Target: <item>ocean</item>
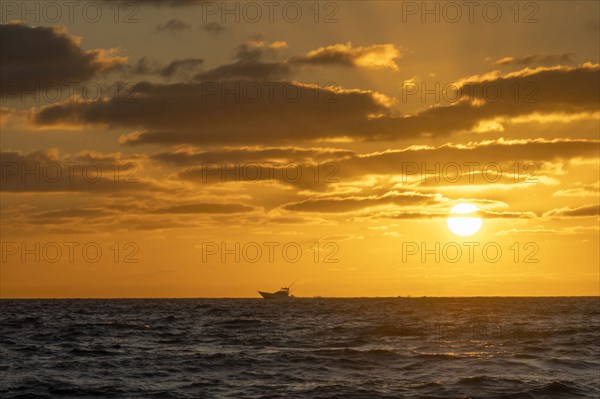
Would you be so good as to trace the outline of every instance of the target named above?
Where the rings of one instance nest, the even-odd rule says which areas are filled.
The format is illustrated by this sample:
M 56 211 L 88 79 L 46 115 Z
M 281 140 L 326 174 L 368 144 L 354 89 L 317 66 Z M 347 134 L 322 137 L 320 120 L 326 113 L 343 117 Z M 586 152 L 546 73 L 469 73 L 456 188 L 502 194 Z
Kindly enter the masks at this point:
M 260 299 L 144 299 L 84 300 L 1 300 L 0 398 L 10 398 L 324 398 L 600 398 L 600 299 L 596 297 L 574 298 L 481 298 L 323 298 L 271 301 Z

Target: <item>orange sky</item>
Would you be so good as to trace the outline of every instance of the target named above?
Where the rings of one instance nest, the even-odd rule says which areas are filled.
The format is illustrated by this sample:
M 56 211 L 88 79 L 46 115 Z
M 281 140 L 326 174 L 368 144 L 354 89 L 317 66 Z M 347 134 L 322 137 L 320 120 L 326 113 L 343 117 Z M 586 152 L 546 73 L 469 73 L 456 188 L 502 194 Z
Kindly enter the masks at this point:
M 223 2 L 96 2 L 101 11 L 96 22 L 77 9 L 54 22 L 42 7 L 37 15 L 22 15 L 20 8 L 1 9 L 1 202 L 0 297 L 257 297 L 256 290 L 270 291 L 298 280 L 293 289 L 297 296 L 346 296 L 599 295 L 599 183 L 600 83 L 599 3 L 587 1 L 547 1 L 520 3 L 516 10 L 503 2 L 481 2 L 481 9 L 460 9 L 460 17 L 444 3 L 431 2 L 432 14 L 420 9 L 421 2 L 322 2 L 317 9 L 304 2 L 281 2 L 281 9 L 255 11 L 242 3 L 229 2 L 232 13 L 224 12 Z M 457 204 L 473 204 L 483 225 L 476 233 L 464 237 L 448 229 L 450 210 Z

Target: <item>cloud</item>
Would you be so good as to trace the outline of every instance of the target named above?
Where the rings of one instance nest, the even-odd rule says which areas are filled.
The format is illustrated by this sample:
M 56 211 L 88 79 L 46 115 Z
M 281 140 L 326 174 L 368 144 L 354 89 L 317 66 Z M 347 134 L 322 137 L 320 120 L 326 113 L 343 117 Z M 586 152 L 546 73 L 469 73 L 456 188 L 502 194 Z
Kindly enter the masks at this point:
M 319 48 L 311 51 L 304 56 L 292 58 L 291 62 L 299 64 L 352 66 L 373 69 L 390 69 L 396 71 L 398 67 L 395 60 L 401 57 L 401 53 L 393 44 L 379 44 L 363 47 L 353 47 L 351 43 L 345 44 L 337 44 Z
M 226 29 L 223 25 L 216 22 L 210 22 L 204 24 L 200 26 L 200 29 L 212 35 L 218 35 L 226 30 Z
M 155 210 L 153 213 L 162 214 L 228 214 L 249 212 L 255 210 L 255 208 L 247 205 L 236 203 L 195 203 L 191 204 L 187 204 L 172 206 Z
M 137 60 L 132 64 L 128 64 L 121 67 L 121 70 L 135 74 L 141 75 L 154 73 L 160 69 L 156 61 L 153 62 L 146 57 L 142 57 Z
M 81 221 L 85 221 L 85 225 L 89 227 L 94 224 L 111 221 L 115 216 L 115 212 L 108 209 L 89 207 L 87 208 L 61 209 L 36 213 L 29 218 L 28 223 L 35 225 L 47 225 L 74 224 L 78 223 L 81 227 Z
M 194 69 L 203 64 L 203 59 L 195 58 L 187 58 L 175 60 L 171 62 L 165 67 L 160 70 L 160 74 L 164 77 L 170 77 L 177 73 L 181 73 L 183 71 L 189 71 Z
M 386 115 L 373 119 L 361 127 L 363 132 L 368 132 L 368 138 L 372 140 L 391 140 L 402 138 L 444 136 L 460 132 L 472 131 L 486 121 L 497 121 L 510 124 L 513 119 L 534 114 L 558 114 L 597 113 L 597 105 L 600 100 L 600 65 L 588 63 L 576 67 L 562 67 L 527 69 L 506 74 L 494 73 L 478 76 L 473 76 L 459 81 L 461 100 L 449 106 L 435 106 L 416 114 L 397 117 Z M 519 88 L 520 92 L 515 92 L 515 88 Z
M 370 46 L 353 48 L 351 44 L 338 44 L 320 48 L 312 51 L 306 55 L 278 61 L 272 61 L 264 60 L 266 56 L 273 55 L 275 51 L 287 47 L 288 43 L 284 41 L 276 41 L 269 44 L 265 42 L 261 36 L 257 36 L 238 47 L 235 57 L 238 61 L 230 64 L 221 65 L 209 71 L 196 75 L 196 80 L 207 81 L 233 79 L 248 79 L 257 80 L 278 79 L 289 76 L 297 67 L 305 65 L 320 66 L 343 66 L 376 69 L 386 69 L 397 70 L 398 68 L 394 60 L 400 57 L 400 52 L 392 44 L 378 44 Z
M 161 25 L 157 26 L 155 32 L 183 33 L 183 32 L 192 30 L 191 26 L 182 20 L 177 18 L 174 18 Z
M 290 186 L 313 190 L 318 189 L 325 190 L 328 184 L 337 181 L 335 175 L 335 165 L 331 164 L 320 165 L 308 164 L 256 162 L 244 163 L 236 162 L 232 163 L 205 163 L 199 166 L 194 166 L 180 170 L 177 174 L 178 178 L 188 182 L 201 184 L 205 186 L 226 183 L 276 183 L 280 185 Z
M 242 60 L 231 64 L 222 65 L 206 72 L 196 74 L 194 78 L 200 81 L 217 81 L 237 79 L 245 79 L 257 81 L 277 80 L 289 75 L 291 70 L 288 64 L 277 62 L 267 62 L 255 60 Z
M 85 81 L 99 74 L 119 68 L 126 63 L 126 58 L 115 56 L 116 49 L 98 49 L 86 51 L 80 48 L 80 38 L 69 35 L 64 28 L 42 27 L 31 27 L 23 23 L 0 24 L 0 35 L 2 42 L 0 49 L 0 74 L 2 81 L 2 92 L 6 94 L 13 91 L 6 89 L 11 85 L 16 85 L 22 89 L 29 89 L 51 83 L 78 82 Z
M 129 218 L 125 219 L 120 223 L 120 227 L 126 230 L 157 231 L 171 229 L 183 229 L 196 228 L 200 227 L 199 224 L 188 220 L 178 220 L 176 221 L 169 218 L 154 219 L 150 219 L 143 217 L 136 217 L 134 218 Z M 111 227 L 109 231 L 114 231 L 115 227 Z
M 15 151 L 1 151 L 0 156 L 1 161 L 0 166 L 1 191 L 15 193 L 85 192 L 103 194 L 118 194 L 150 192 L 164 192 L 166 188 L 146 179 L 138 177 L 139 163 L 132 159 L 122 159 L 114 157 L 100 158 L 94 153 L 85 153 L 78 157 L 66 158 L 61 158 L 56 149 L 47 149 L 26 154 Z M 118 174 L 116 168 L 118 164 Z
M 153 154 L 151 158 L 183 169 L 178 172 L 179 177 L 187 181 L 206 184 L 268 181 L 313 190 L 330 190 L 333 186 L 340 190 L 343 184 L 350 184 L 358 188 L 362 183 L 358 179 L 371 179 L 376 177 L 395 188 L 417 187 L 426 188 L 440 187 L 457 188 L 461 186 L 474 187 L 484 185 L 494 188 L 532 187 L 538 184 L 554 184 L 553 176 L 560 176 L 562 168 L 557 166 L 584 159 L 595 160 L 600 156 L 599 142 L 594 140 L 556 139 L 552 140 L 542 139 L 512 140 L 499 139 L 457 145 L 447 144 L 436 147 L 426 146 L 412 146 L 402 149 L 362 154 L 342 149 L 304 149 L 296 147 L 231 147 L 221 150 L 202 151 L 191 148 Z M 315 178 L 315 163 L 319 168 L 319 176 Z
M 340 172 L 340 177 L 370 173 L 386 175 L 415 176 L 420 177 L 425 170 L 437 170 L 441 172 L 448 167 L 453 178 L 456 164 L 466 176 L 473 171 L 479 172 L 488 164 L 493 168 L 497 166 L 506 166 L 505 170 L 513 174 L 509 167 L 515 167 L 514 163 L 517 162 L 523 176 L 533 174 L 532 178 L 540 173 L 539 163 L 565 161 L 580 158 L 596 159 L 600 154 L 599 141 L 595 140 L 561 139 L 518 139 L 512 140 L 498 139 L 457 145 L 453 144 L 445 144 L 437 147 L 425 146 L 413 146 L 399 150 L 390 150 L 368 154 L 362 154 L 337 161 Z M 524 168 L 528 162 L 538 163 L 537 168 Z
M 139 131 L 123 139 L 123 143 L 134 144 L 155 143 L 172 144 L 284 142 L 296 139 L 314 139 L 323 137 L 323 133 L 333 136 L 344 135 L 368 122 L 369 115 L 385 111 L 384 97 L 370 91 L 324 88 L 293 82 L 275 82 L 267 85 L 253 84 L 246 82 L 228 82 L 222 86 L 211 83 L 186 83 L 160 84 L 142 82 L 137 84 L 129 102 L 99 101 L 94 102 L 72 101 L 41 108 L 32 118 L 38 126 L 95 124 L 117 126 L 134 129 Z M 256 101 L 235 101 L 236 92 L 240 97 L 246 93 L 255 97 Z M 231 101 L 224 99 L 222 90 L 230 90 L 226 95 Z
M 358 220 L 393 219 L 416 219 L 447 218 L 451 215 L 449 205 L 458 201 L 453 201 L 438 194 L 435 194 L 436 201 L 424 206 L 417 210 L 413 209 L 374 209 L 362 211 L 358 215 Z M 531 219 L 537 216 L 534 212 L 524 211 L 501 211 L 490 209 L 484 209 L 498 206 L 498 201 L 475 199 L 468 199 L 459 201 L 478 204 L 480 208 L 476 213 L 472 214 L 472 216 L 480 217 L 486 219 Z M 421 194 L 430 196 L 432 194 Z
M 537 228 L 524 229 L 518 228 L 501 231 L 494 235 L 501 236 L 528 235 L 541 236 L 539 235 L 554 236 L 567 236 L 582 235 L 592 233 L 597 234 L 598 228 L 597 226 L 584 227 L 580 226 L 573 227 L 568 227 L 559 229 L 543 228 L 545 227 Z
M 394 211 L 390 212 L 370 212 L 364 213 L 359 216 L 358 220 L 363 220 L 367 219 L 372 220 L 388 219 L 397 220 L 415 220 L 432 219 L 439 218 L 444 219 L 448 217 L 447 213 L 441 212 L 415 211 Z M 508 219 L 521 218 L 530 218 L 536 215 L 531 216 L 531 214 L 514 212 L 504 215 L 490 216 L 485 217 L 487 218 L 499 217 Z
M 483 217 L 489 219 L 510 219 L 531 218 L 535 218 L 537 215 L 533 212 L 527 211 L 521 212 L 523 211 L 499 211 L 481 210 L 477 212 Z
M 33 119 L 41 128 L 67 124 L 84 125 L 105 125 L 134 129 L 136 133 L 123 139 L 128 144 L 204 144 L 208 143 L 241 144 L 285 143 L 299 140 L 303 141 L 345 139 L 358 141 L 407 140 L 422 137 L 444 137 L 455 133 L 471 131 L 486 122 L 508 123 L 530 115 L 543 115 L 594 113 L 600 100 L 600 65 L 588 63 L 580 66 L 527 69 L 507 74 L 494 73 L 466 78 L 460 81 L 465 98 L 453 105 L 435 106 L 413 115 L 397 115 L 393 99 L 374 91 L 315 86 L 292 81 L 262 82 L 265 78 L 285 73 L 276 69 L 282 64 L 254 61 L 263 52 L 262 47 L 245 46 L 237 52 L 245 61 L 216 68 L 202 75 L 204 78 L 225 79 L 221 82 L 166 84 L 143 82 L 136 86 L 135 103 L 111 103 L 107 101 L 58 103 L 38 109 Z M 515 87 L 535 90 L 527 96 L 515 99 Z M 235 75 L 254 76 L 256 81 L 229 79 Z
M 3 220 L 22 231 L 47 231 L 58 226 L 63 231 L 78 231 L 82 234 L 121 230 L 150 230 L 166 228 L 186 228 L 199 226 L 193 215 L 205 225 L 217 223 L 216 217 L 220 215 L 254 214 L 257 218 L 262 214 L 259 208 L 241 203 L 240 199 L 249 199 L 249 196 L 204 193 L 199 196 L 197 190 L 192 189 L 184 182 L 162 175 L 160 180 L 154 181 L 146 176 L 156 172 L 152 165 L 146 168 L 147 157 L 140 155 L 131 155 L 126 158 L 117 153 L 110 154 L 87 151 L 61 157 L 56 149 L 46 149 L 25 154 L 15 151 L 3 151 L 0 155 L 2 161 L 0 165 L 1 189 L 2 195 L 35 193 L 35 196 L 23 196 L 25 203 L 36 203 L 42 206 L 6 205 L 2 211 Z M 71 207 L 54 209 L 57 204 L 64 204 L 67 199 Z M 194 202 L 178 203 L 181 198 L 197 198 Z M 128 161 L 140 165 L 133 169 L 128 166 Z M 74 193 L 82 194 L 73 198 Z
M 563 66 L 528 68 L 505 74 L 494 72 L 489 74 L 472 76 L 461 80 L 461 91 L 466 98 L 478 105 L 484 104 L 488 109 L 495 105 L 499 105 L 500 110 L 509 115 L 521 115 L 534 112 L 551 112 L 555 113 L 581 111 L 597 112 L 597 108 L 591 105 L 599 101 L 600 95 L 596 89 L 600 89 L 600 64 L 586 63 L 573 67 Z M 529 95 L 525 98 L 526 93 L 520 92 L 521 96 L 515 96 L 515 87 L 525 90 L 529 90 Z M 515 112 L 519 108 L 524 108 L 527 112 Z M 496 92 L 491 94 L 491 85 Z
M 432 204 L 437 202 L 442 198 L 438 195 L 428 194 L 424 194 L 412 192 L 401 193 L 397 192 L 391 192 L 378 196 L 362 196 L 313 198 L 299 202 L 292 203 L 284 205 L 283 209 L 302 212 L 339 213 L 350 212 L 365 208 L 386 205 L 397 205 L 399 206 Z
M 226 147 L 222 149 L 206 151 L 196 148 L 184 148 L 176 151 L 162 152 L 151 155 L 150 158 L 156 160 L 177 166 L 196 166 L 204 164 L 212 164 L 215 166 L 226 164 L 274 163 L 286 164 L 297 163 L 309 163 L 322 162 L 330 160 L 337 160 L 346 157 L 352 156 L 354 152 L 346 149 L 328 148 L 304 148 L 292 146 L 284 147 L 260 147 Z
M 181 77 L 188 77 L 195 72 L 204 64 L 204 60 L 200 58 L 192 58 L 176 59 L 165 65 L 162 64 L 156 61 L 152 61 L 146 57 L 142 57 L 132 64 L 128 64 L 121 67 L 120 70 L 126 73 L 130 73 L 136 75 L 155 75 L 167 78 L 171 78 L 176 76 Z
M 0 128 L 5 126 L 18 125 L 22 123 L 27 119 L 28 115 L 28 111 L 20 109 L 4 107 L 0 107 Z
M 518 57 L 505 57 L 495 61 L 495 64 L 505 66 L 503 65 L 508 65 L 525 66 L 537 64 L 538 65 L 571 65 L 575 64 L 572 57 L 575 55 L 572 53 L 564 53 L 566 54 L 552 55 L 529 55 Z
M 596 204 L 597 205 L 587 205 L 575 208 L 566 207 L 557 209 L 554 209 L 544 213 L 542 217 L 559 218 L 587 217 L 600 216 L 600 206 Z
M 600 197 L 600 186 L 599 181 L 593 184 L 579 185 L 579 187 L 564 189 L 556 191 L 552 196 L 561 197 Z
M 234 57 L 237 61 L 233 63 L 220 65 L 208 71 L 196 75 L 194 80 L 203 81 L 214 81 L 244 79 L 259 81 L 278 79 L 288 76 L 292 70 L 290 65 L 284 61 L 268 61 L 264 60 L 265 56 L 272 55 L 272 52 L 285 47 L 287 43 L 279 41 L 268 44 L 263 40 L 261 36 L 256 36 L 237 47 Z

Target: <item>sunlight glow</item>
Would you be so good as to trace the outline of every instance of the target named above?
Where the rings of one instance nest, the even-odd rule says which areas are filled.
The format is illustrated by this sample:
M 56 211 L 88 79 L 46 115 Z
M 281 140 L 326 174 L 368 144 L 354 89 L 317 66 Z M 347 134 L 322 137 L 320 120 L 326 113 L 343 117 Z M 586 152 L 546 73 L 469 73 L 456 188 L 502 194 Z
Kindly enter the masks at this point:
M 461 216 L 459 217 L 452 217 L 448 218 L 447 223 L 448 227 L 453 233 L 464 237 L 473 235 L 482 227 L 482 219 L 478 217 L 468 216 Z M 451 210 L 450 214 L 467 215 L 473 214 L 479 210 L 474 204 L 462 203 L 454 206 Z

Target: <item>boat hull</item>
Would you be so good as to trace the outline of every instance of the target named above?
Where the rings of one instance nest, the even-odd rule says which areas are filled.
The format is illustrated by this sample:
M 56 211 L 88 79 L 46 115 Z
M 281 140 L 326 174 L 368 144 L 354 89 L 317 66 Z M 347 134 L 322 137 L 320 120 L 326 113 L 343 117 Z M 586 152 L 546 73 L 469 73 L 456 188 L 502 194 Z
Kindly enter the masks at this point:
M 290 296 L 285 294 L 277 293 L 271 293 L 259 291 L 257 292 L 265 299 L 269 299 L 282 300 L 293 298 Z

